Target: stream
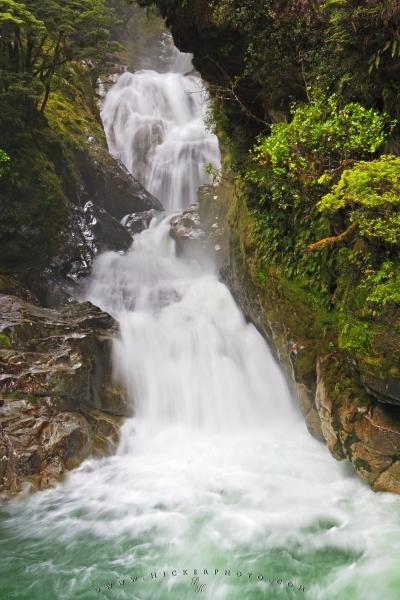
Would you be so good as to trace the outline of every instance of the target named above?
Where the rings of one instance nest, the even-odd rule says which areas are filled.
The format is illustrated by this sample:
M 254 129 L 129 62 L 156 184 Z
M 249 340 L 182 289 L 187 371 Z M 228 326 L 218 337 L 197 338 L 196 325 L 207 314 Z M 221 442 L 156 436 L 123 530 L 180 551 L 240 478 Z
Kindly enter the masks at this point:
M 167 212 L 154 218 L 149 228 L 136 236 L 130 250 L 125 255 L 109 252 L 97 257 L 84 297 L 113 315 L 120 323 L 121 335 L 113 347 L 116 376 L 123 381 L 135 409 L 135 417 L 125 422 L 117 455 L 101 460 L 88 460 L 56 488 L 4 504 L 0 514 L 1 549 L 0 600 L 187 599 L 202 597 L 212 600 L 281 599 L 396 600 L 400 586 L 400 498 L 387 494 L 375 494 L 355 477 L 348 464 L 335 462 L 325 447 L 309 436 L 283 375 L 267 345 L 254 326 L 247 323 L 214 267 L 176 256 L 175 241 L 169 236 L 169 219 L 195 201 L 199 185 L 209 182 L 205 166 L 220 164 L 218 140 L 207 128 L 208 97 L 201 80 L 192 67 L 190 55 L 178 53 L 167 34 L 162 37 L 155 68 L 122 75 L 105 97 L 102 116 L 111 152 L 161 201 Z

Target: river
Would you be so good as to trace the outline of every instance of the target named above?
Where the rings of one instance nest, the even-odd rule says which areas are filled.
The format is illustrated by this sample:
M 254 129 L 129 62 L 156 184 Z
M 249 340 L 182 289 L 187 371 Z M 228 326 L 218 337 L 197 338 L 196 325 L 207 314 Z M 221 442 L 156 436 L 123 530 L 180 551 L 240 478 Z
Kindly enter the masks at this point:
M 355 477 L 348 465 L 335 462 L 325 447 L 309 436 L 285 380 L 268 347 L 253 325 L 247 323 L 214 267 L 176 256 L 175 243 L 169 235 L 169 219 L 194 201 L 200 184 L 207 183 L 206 164 L 220 164 L 218 141 L 206 128 L 208 97 L 199 76 L 193 72 L 190 58 L 173 48 L 170 36 L 163 34 L 155 69 L 123 74 L 105 98 L 102 114 L 110 148 L 163 204 L 167 213 L 153 220 L 149 229 L 137 235 L 127 254 L 105 253 L 97 259 L 84 296 L 119 319 L 121 334 L 114 347 L 115 374 L 125 383 L 136 417 L 125 422 L 117 455 L 101 460 L 88 460 L 56 488 L 5 504 L 1 513 L 1 600 L 186 599 L 201 597 L 212 600 L 281 599 L 396 600 L 400 589 L 400 499 L 389 494 L 375 494 Z

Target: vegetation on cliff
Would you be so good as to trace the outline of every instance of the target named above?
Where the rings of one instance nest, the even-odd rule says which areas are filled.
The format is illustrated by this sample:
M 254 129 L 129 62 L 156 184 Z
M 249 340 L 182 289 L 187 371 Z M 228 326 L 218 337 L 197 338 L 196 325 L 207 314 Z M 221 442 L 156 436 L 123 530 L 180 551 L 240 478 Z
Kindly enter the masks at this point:
M 99 74 L 108 67 L 118 46 L 111 32 L 117 22 L 117 5 L 123 4 L 123 0 L 111 7 L 106 0 L 80 0 L 66 3 L 60 0 L 45 0 L 26 2 L 11 0 L 0 0 L 0 137 L 1 141 L 0 164 L 2 217 L 0 223 L 0 270 L 10 272 L 35 267 L 40 269 L 59 249 L 68 225 L 68 201 L 75 197 L 80 184 L 77 152 L 83 148 L 89 136 L 94 136 L 100 145 L 106 145 L 94 98 L 93 87 Z
M 399 160 L 400 136 L 400 5 L 393 0 L 360 2 L 355 0 L 293 0 L 287 3 L 276 0 L 158 0 L 156 4 L 166 18 L 181 49 L 194 51 L 196 64 L 210 84 L 214 100 L 213 121 L 224 143 L 230 168 L 234 172 L 251 226 L 245 227 L 245 260 L 250 260 L 255 283 L 268 288 L 268 277 L 277 277 L 289 296 L 293 288 L 315 314 L 325 311 L 330 326 L 329 347 L 343 350 L 383 380 L 400 360 L 399 280 L 400 220 Z M 388 335 L 388 347 L 382 344 L 382 332 Z M 150 0 L 141 0 L 141 4 L 151 4 Z

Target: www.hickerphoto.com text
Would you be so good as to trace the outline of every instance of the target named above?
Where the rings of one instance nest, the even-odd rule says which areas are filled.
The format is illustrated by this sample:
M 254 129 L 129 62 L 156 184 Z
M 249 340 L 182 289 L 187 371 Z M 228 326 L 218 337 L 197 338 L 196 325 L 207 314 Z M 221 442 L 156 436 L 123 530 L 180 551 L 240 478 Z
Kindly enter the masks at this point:
M 295 582 L 278 577 L 267 577 L 261 573 L 228 569 L 174 569 L 158 571 L 156 570 L 151 571 L 145 575 L 125 575 L 104 583 L 102 586 L 98 586 L 95 591 L 99 594 L 130 585 L 148 581 L 152 581 L 155 583 L 174 578 L 180 579 L 187 578 L 188 582 L 199 592 L 204 592 L 211 578 L 220 577 L 234 579 L 241 581 L 245 580 L 257 583 L 263 583 L 270 586 L 286 588 L 303 593 L 305 592 L 305 587 L 297 582 Z

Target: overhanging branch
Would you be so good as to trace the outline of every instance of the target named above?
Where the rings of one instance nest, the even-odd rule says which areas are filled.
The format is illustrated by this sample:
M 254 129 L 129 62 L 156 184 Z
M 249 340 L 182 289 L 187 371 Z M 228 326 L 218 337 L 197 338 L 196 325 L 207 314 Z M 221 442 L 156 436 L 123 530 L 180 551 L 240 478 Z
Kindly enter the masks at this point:
M 338 235 L 324 238 L 314 243 L 307 246 L 305 250 L 308 253 L 314 252 L 318 250 L 322 249 L 328 246 L 339 244 L 347 239 L 355 232 L 357 228 L 357 224 L 351 224 L 345 231 Z

